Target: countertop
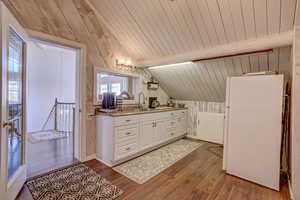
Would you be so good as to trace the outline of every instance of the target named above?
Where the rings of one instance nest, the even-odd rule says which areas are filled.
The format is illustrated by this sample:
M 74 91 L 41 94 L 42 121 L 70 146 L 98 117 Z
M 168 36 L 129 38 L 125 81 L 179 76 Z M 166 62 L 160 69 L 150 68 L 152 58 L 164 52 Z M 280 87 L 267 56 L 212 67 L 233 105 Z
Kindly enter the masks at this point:
M 154 113 L 165 112 L 181 110 L 187 110 L 187 108 L 180 108 L 166 107 L 162 107 L 164 108 L 159 108 L 143 110 L 135 109 L 136 110 L 125 111 L 107 112 L 97 112 L 96 115 L 105 115 L 113 117 L 126 116 L 132 115 L 147 114 Z

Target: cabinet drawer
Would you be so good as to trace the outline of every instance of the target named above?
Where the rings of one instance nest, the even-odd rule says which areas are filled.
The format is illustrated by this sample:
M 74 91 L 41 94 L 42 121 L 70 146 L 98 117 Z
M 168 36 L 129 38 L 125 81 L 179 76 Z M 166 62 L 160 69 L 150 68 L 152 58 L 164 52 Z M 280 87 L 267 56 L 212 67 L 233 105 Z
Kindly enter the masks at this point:
M 138 139 L 137 135 L 132 135 L 130 136 L 121 138 L 117 138 L 116 143 L 116 148 L 127 145 L 131 144 L 138 143 Z
M 116 126 L 120 126 L 132 124 L 136 124 L 139 123 L 139 118 L 135 115 L 130 115 L 132 116 L 116 117 L 115 117 L 114 121 L 114 125 Z
M 168 134 L 168 138 L 172 138 L 178 136 L 177 132 L 175 131 L 169 131 Z
M 176 126 L 177 121 L 175 120 L 171 120 L 167 122 L 167 127 L 170 128 L 175 128 Z
M 115 158 L 116 160 L 129 155 L 135 153 L 138 149 L 138 147 L 137 143 L 133 143 L 135 144 L 124 145 L 126 146 L 117 147 L 117 148 L 115 152 Z
M 121 128 L 116 128 L 115 132 L 116 134 L 116 139 L 120 138 L 129 137 L 135 135 L 139 134 L 138 133 L 138 125 L 134 125 L 136 126 L 128 126 Z

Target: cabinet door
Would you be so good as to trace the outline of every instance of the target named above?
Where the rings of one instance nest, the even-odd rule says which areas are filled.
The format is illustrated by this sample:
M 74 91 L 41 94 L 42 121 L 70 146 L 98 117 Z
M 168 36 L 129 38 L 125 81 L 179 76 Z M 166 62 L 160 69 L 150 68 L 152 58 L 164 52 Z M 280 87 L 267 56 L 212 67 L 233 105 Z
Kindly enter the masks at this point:
M 142 122 L 140 126 L 139 142 L 139 146 L 140 150 L 142 150 L 152 146 L 154 142 L 155 130 L 155 125 L 154 121 L 151 121 L 147 122 Z
M 155 128 L 155 135 L 154 140 L 155 144 L 160 143 L 168 139 L 168 131 L 167 129 L 168 125 L 168 121 L 166 120 L 158 120 L 160 121 L 156 121 Z
M 186 133 L 187 129 L 186 131 L 187 125 L 186 125 L 187 123 L 186 118 L 183 116 L 179 116 L 181 117 L 176 118 L 176 131 L 177 135 L 181 135 L 185 133 Z

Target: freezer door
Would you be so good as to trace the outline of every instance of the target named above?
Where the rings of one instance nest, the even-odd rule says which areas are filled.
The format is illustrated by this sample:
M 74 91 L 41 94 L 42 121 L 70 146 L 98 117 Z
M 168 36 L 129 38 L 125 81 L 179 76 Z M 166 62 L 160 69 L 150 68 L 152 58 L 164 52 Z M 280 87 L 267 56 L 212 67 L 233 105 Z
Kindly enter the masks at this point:
M 227 109 L 225 138 L 224 167 L 227 173 L 240 177 L 259 184 L 279 191 L 280 161 L 281 133 L 282 121 L 283 81 L 283 75 L 267 75 L 265 76 L 231 77 L 227 83 L 227 92 L 229 92 L 226 103 Z

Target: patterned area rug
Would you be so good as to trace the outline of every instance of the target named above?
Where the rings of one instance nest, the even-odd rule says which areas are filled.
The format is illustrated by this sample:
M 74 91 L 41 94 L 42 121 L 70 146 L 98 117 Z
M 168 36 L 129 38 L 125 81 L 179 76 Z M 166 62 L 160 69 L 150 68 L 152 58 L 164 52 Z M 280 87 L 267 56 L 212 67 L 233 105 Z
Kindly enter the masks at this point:
M 59 132 L 50 130 L 48 131 L 44 131 L 32 133 L 29 134 L 28 138 L 31 143 L 35 143 L 44 141 L 56 139 L 65 138 L 67 137 L 66 133 L 63 133 Z
M 31 180 L 26 183 L 34 199 L 35 200 L 88 200 L 112 200 L 116 198 L 124 192 L 113 185 L 104 178 L 83 164 L 79 164 L 68 168 L 62 169 L 40 177 Z
M 164 170 L 169 167 L 177 161 L 181 159 L 202 145 L 202 143 L 192 141 L 188 140 L 182 139 L 146 154 L 135 159 L 129 161 L 118 166 L 113 168 L 116 171 L 122 174 L 132 180 L 140 184 L 142 184 L 158 174 Z

